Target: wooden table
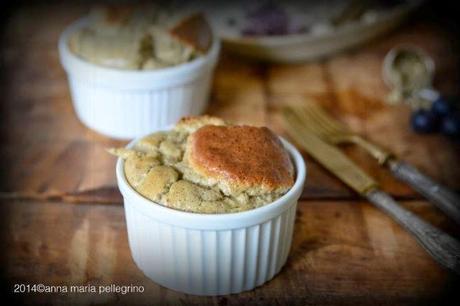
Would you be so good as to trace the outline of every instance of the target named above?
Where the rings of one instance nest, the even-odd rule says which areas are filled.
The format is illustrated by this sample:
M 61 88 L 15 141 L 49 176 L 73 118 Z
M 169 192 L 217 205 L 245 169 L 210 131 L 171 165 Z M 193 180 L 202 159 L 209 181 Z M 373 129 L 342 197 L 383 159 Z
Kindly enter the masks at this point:
M 58 60 L 57 39 L 64 27 L 87 11 L 86 5 L 27 6 L 14 11 L 6 24 L 2 54 L 2 78 L 0 170 L 2 177 L 1 200 L 4 292 L 11 293 L 14 283 L 57 285 L 141 285 L 146 288 L 143 294 L 15 294 L 13 298 L 27 303 L 136 304 L 142 303 L 227 305 L 258 304 L 301 305 L 309 304 L 390 305 L 429 303 L 440 303 L 456 289 L 459 279 L 437 265 L 416 242 L 413 238 L 388 217 L 361 199 L 307 156 L 308 178 L 299 206 L 292 249 L 287 264 L 276 278 L 256 290 L 237 295 L 206 298 L 186 295 L 160 287 L 145 277 L 133 262 L 128 247 L 122 200 L 116 186 L 114 171 L 115 159 L 104 151 L 107 147 L 125 144 L 104 137 L 84 127 L 77 119 L 73 110 L 64 72 Z M 419 136 L 411 132 L 408 125 L 409 108 L 402 106 L 390 107 L 383 102 L 388 92 L 380 77 L 381 60 L 390 47 L 402 42 L 420 45 L 435 58 L 438 72 L 436 86 L 445 93 L 457 93 L 459 58 L 453 49 L 451 36 L 433 23 L 418 18 L 394 33 L 360 48 L 326 60 L 294 65 L 256 63 L 238 58 L 224 52 L 217 67 L 208 113 L 236 122 L 267 126 L 286 137 L 280 114 L 281 107 L 287 103 L 304 103 L 305 99 L 315 99 L 352 128 L 385 147 L 452 188 L 460 190 L 459 147 L 440 135 Z M 410 188 L 396 181 L 358 148 L 347 147 L 347 153 L 382 184 L 382 188 L 397 198 L 403 206 L 455 236 L 460 238 L 460 229 Z

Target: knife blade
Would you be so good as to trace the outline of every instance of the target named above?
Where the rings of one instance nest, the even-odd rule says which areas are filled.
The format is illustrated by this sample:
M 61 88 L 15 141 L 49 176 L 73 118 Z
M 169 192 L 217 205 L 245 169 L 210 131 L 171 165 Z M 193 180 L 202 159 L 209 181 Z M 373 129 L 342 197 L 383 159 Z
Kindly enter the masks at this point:
M 378 208 L 387 214 L 391 217 L 416 238 L 419 243 L 439 264 L 460 275 L 460 244 L 458 241 L 447 234 L 421 219 L 416 215 L 400 206 L 390 195 L 379 189 L 378 184 L 358 166 L 336 147 L 327 143 L 304 128 L 303 124 L 296 116 L 285 110 L 283 113 L 285 122 L 289 128 L 287 129 L 288 133 L 298 145 L 299 145 L 318 162 L 354 190 L 367 199 Z
M 365 195 L 369 191 L 378 187 L 378 183 L 368 175 L 337 148 L 325 142 L 312 133 L 302 133 L 302 137 L 298 137 L 294 134 L 291 135 L 297 143 L 301 145 L 304 150 L 327 169 L 335 175 L 342 181 L 361 195 Z

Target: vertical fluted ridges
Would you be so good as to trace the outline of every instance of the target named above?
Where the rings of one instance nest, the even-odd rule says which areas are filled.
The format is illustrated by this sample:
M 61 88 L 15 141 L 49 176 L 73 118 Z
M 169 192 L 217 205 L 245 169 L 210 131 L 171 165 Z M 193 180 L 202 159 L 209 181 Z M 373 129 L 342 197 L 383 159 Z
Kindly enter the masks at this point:
M 112 137 L 125 139 L 139 137 L 165 128 L 177 122 L 181 117 L 201 114 L 206 107 L 210 88 L 209 84 L 212 71 L 210 69 L 204 77 L 198 78 L 189 83 L 163 89 L 149 90 L 120 90 L 96 86 L 85 80 L 69 77 L 72 99 L 78 117 L 87 126 L 101 133 Z
M 280 214 L 267 221 L 252 226 L 225 230 L 206 230 L 190 229 L 186 227 L 173 226 L 148 217 L 137 210 L 135 206 L 125 199 L 125 207 L 128 230 L 129 243 L 134 260 L 140 269 L 150 278 L 159 284 L 172 289 L 192 294 L 203 295 L 218 295 L 234 293 L 252 289 L 268 281 L 279 271 L 286 261 L 291 244 L 296 207 L 296 203 L 290 203 L 287 209 Z

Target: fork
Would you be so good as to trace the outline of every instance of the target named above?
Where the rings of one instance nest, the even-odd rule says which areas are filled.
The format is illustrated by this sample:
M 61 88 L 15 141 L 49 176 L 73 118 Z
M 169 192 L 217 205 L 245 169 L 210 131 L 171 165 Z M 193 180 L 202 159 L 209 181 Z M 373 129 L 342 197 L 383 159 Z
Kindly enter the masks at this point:
M 379 162 L 380 165 L 388 167 L 393 175 L 398 179 L 408 184 L 426 198 L 457 223 L 460 224 L 460 198 L 452 191 L 446 187 L 438 183 L 412 166 L 407 163 L 397 159 L 393 154 L 368 141 L 358 134 L 351 131 L 345 125 L 333 118 L 320 107 L 312 102 L 308 102 L 303 106 L 287 106 L 286 108 L 292 110 L 304 124 L 307 129 L 329 143 L 337 145 L 344 144 L 354 144 L 360 146 Z

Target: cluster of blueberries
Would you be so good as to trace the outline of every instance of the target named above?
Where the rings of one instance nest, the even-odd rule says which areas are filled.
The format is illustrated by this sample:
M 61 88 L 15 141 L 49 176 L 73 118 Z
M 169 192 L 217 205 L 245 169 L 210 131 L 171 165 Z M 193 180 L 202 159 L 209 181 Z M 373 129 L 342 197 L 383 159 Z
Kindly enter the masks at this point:
M 439 132 L 454 139 L 459 140 L 460 138 L 460 113 L 457 107 L 452 103 L 452 99 L 447 99 L 443 97 L 438 97 L 432 104 L 430 109 L 419 109 L 413 112 L 411 116 L 411 125 L 414 131 L 418 133 L 430 133 Z

